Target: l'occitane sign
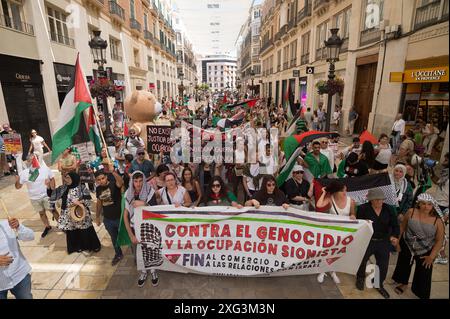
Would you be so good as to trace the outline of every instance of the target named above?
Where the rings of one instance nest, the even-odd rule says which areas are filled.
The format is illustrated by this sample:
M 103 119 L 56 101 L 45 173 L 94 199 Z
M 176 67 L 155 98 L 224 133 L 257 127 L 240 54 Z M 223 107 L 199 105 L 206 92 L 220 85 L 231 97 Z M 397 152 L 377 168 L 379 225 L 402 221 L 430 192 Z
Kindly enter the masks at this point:
M 431 82 L 448 82 L 449 78 L 448 74 L 449 70 L 448 66 L 444 66 L 440 67 L 419 69 L 405 70 L 404 75 L 403 82 L 406 83 Z

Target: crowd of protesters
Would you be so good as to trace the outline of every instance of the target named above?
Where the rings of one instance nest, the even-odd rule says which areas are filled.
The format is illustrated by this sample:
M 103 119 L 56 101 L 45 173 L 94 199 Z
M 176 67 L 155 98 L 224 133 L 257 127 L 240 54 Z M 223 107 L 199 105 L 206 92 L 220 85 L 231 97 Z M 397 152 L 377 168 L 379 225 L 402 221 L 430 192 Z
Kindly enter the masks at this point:
M 117 241 L 122 213 L 126 229 L 131 241 L 134 255 L 139 242 L 135 235 L 134 210 L 140 206 L 171 205 L 175 207 L 230 206 L 240 209 L 246 205 L 257 209 L 262 205 L 299 208 L 308 211 L 326 208 L 327 213 L 372 221 L 374 232 L 356 276 L 356 287 L 363 291 L 367 261 L 373 254 L 380 271 L 380 285 L 377 289 L 384 298 L 390 297 L 383 284 L 387 274 L 390 255 L 398 254 L 396 269 L 392 278 L 397 283 L 395 291 L 401 295 L 408 284 L 412 259 L 417 263 L 411 291 L 421 298 L 429 298 L 433 263 L 447 263 L 444 249 L 445 241 L 445 225 L 448 219 L 448 153 L 436 186 L 421 194 L 416 190 L 424 186 L 418 175 L 422 174 L 415 162 L 432 152 L 435 132 L 433 126 L 425 126 L 422 131 L 424 151 L 419 154 L 414 131 L 406 131 L 401 113 L 397 117 L 390 134 L 381 134 L 376 145 L 352 135 L 359 116 L 353 107 L 348 116 L 348 133 L 352 138 L 352 144 L 345 148 L 341 148 L 338 134 L 312 141 L 303 148 L 287 180 L 278 188 L 276 179 L 286 163 L 281 142 L 276 160 L 263 161 L 262 157 L 273 159 L 274 150 L 269 146 L 251 162 L 227 164 L 221 162 L 205 163 L 179 162 L 168 154 L 148 154 L 144 142 L 133 127 L 126 137 L 120 126 L 115 128 L 114 155 L 104 146 L 98 157 L 88 162 L 82 162 L 75 146 L 67 148 L 58 161 L 58 168 L 62 178 L 62 185 L 57 186 L 53 172 L 45 165 L 40 165 L 38 178 L 31 180 L 33 159 L 43 163 L 44 148 L 51 150 L 35 130 L 31 131 L 29 155 L 24 169 L 16 178 L 16 189 L 26 185 L 33 208 L 40 216 L 45 227 L 42 238 L 52 230 L 46 213 L 50 211 L 59 228 L 65 232 L 67 241 L 67 252 L 99 252 L 101 245 L 93 226 L 104 224 L 111 238 L 115 252 L 111 265 L 118 264 L 124 255 Z M 227 108 L 221 97 L 210 98 L 197 110 L 190 110 L 181 102 L 163 101 L 164 110 L 155 122 L 170 124 L 173 128 L 180 127 L 182 121 L 201 124 L 197 129 L 223 132 L 223 127 L 218 126 L 219 120 L 235 118 L 230 128 L 278 128 L 280 136 L 302 133 L 311 130 L 324 130 L 327 116 L 322 104 L 314 109 L 298 110 L 298 116 L 289 120 L 284 108 L 262 99 L 249 109 Z M 399 206 L 394 208 L 385 203 L 386 195 L 379 189 L 369 189 L 366 203 L 359 206 L 348 196 L 346 186 L 336 178 L 349 178 L 389 172 Z M 18 286 L 28 285 L 29 271 L 24 270 L 19 273 L 26 276 L 5 286 L 5 273 L 0 270 L 0 298 L 5 297 L 8 290 L 15 294 Z M 3 236 L 14 236 L 8 228 L 19 229 L 19 241 L 32 239 L 26 227 L 11 219 L 8 223 L 0 223 L 0 228 L 8 230 Z M 317 178 L 335 179 L 320 191 L 321 195 L 315 202 L 313 181 Z M 341 112 L 338 106 L 331 116 L 331 131 L 338 131 L 341 126 Z M 27 267 L 13 263 L 27 263 L 0 256 L 0 267 Z M 144 271 L 139 274 L 138 286 L 144 286 L 149 272 Z M 158 285 L 158 274 L 153 268 L 150 273 L 152 285 Z M 228 95 L 229 104 L 240 101 L 238 95 Z M 338 275 L 332 271 L 330 276 L 336 284 L 340 282 Z M 328 274 L 320 273 L 317 279 L 320 284 Z M 30 294 L 18 293 L 15 297 L 28 297 Z M 122 194 L 125 202 L 125 209 L 121 208 Z M 236 116 L 243 111 L 244 115 L 236 120 Z M 245 154 L 250 152 L 246 144 Z M 91 206 L 93 198 L 97 203 Z

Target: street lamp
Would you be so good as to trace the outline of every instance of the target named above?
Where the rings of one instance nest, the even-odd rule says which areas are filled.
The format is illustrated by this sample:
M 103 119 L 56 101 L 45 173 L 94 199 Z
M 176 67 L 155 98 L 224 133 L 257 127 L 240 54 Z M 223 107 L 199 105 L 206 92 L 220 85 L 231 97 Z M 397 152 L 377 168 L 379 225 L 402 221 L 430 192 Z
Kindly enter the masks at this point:
M 98 66 L 98 78 L 99 80 L 103 79 L 107 77 L 103 67 L 104 64 L 106 64 L 106 49 L 108 45 L 106 40 L 105 40 L 100 37 L 101 31 L 95 30 L 93 32 L 94 36 L 88 43 L 89 46 L 94 57 L 94 61 Z M 106 96 L 102 98 L 96 98 L 101 102 L 102 108 L 101 112 L 105 114 L 106 129 L 105 132 L 105 140 L 108 146 L 113 145 L 114 137 L 111 131 L 110 122 L 110 115 L 107 107 L 107 103 Z
M 255 73 L 253 69 L 253 67 L 250 72 L 252 86 L 251 84 L 252 99 L 254 96 L 254 79 Z
M 180 70 L 179 74 L 178 74 L 181 81 L 181 83 L 179 87 L 179 95 L 182 102 L 180 103 L 183 103 L 184 93 L 183 95 L 184 91 L 184 86 L 183 84 L 184 74 L 182 70 Z
M 339 28 L 330 28 L 331 35 L 328 40 L 324 40 L 328 53 L 328 58 L 327 60 L 330 64 L 328 77 L 329 81 L 334 80 L 335 76 L 335 62 L 339 61 L 339 55 L 341 46 L 343 41 L 338 35 Z M 326 125 L 325 130 L 329 133 L 330 128 L 332 101 L 332 95 L 328 90 L 327 112 Z

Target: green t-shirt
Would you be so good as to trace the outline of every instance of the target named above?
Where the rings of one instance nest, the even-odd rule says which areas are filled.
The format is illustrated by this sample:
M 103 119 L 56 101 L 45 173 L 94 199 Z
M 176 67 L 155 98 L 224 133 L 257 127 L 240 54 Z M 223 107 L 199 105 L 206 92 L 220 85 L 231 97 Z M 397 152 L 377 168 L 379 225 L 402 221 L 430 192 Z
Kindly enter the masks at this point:
M 317 178 L 321 178 L 326 176 L 327 174 L 331 174 L 332 172 L 329 162 L 326 156 L 321 153 L 320 153 L 319 157 L 319 161 L 315 158 L 312 152 L 310 152 L 305 156 L 304 160 L 308 165 L 309 166 L 309 170 L 314 177 Z

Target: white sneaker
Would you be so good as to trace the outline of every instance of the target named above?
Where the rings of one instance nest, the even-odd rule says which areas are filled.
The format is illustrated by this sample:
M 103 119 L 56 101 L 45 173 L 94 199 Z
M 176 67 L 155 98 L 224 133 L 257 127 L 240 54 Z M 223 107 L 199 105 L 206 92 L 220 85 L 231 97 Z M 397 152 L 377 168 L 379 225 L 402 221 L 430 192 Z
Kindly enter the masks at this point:
M 336 272 L 331 272 L 331 277 L 336 284 L 340 284 L 340 280 L 337 275 Z
M 437 264 L 441 264 L 446 265 L 448 262 L 448 258 L 444 257 L 438 256 L 435 261 L 434 263 Z
M 147 279 L 148 274 L 147 271 L 141 271 L 138 281 L 138 287 L 142 287 L 144 286 Z
M 319 283 L 323 283 L 324 279 L 324 278 L 326 275 L 326 273 L 320 273 L 317 278 L 317 280 Z

